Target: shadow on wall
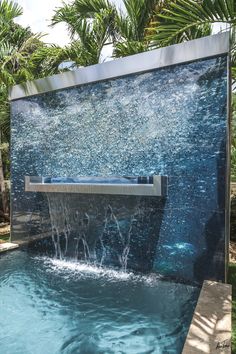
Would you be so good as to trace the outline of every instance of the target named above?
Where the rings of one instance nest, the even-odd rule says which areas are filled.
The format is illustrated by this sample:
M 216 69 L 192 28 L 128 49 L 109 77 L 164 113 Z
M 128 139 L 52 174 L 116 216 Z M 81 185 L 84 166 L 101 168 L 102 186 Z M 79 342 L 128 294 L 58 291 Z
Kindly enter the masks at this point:
M 227 208 L 225 197 L 226 172 L 225 170 L 226 148 L 226 141 L 222 140 L 221 146 L 217 160 L 217 209 L 212 216 L 208 221 L 205 226 L 205 233 L 206 251 L 200 256 L 196 260 L 194 264 L 194 275 L 198 281 L 202 281 L 205 279 L 215 280 L 215 276 L 217 273 L 218 279 L 224 279 L 225 277 L 224 271 L 225 267 L 225 208 Z

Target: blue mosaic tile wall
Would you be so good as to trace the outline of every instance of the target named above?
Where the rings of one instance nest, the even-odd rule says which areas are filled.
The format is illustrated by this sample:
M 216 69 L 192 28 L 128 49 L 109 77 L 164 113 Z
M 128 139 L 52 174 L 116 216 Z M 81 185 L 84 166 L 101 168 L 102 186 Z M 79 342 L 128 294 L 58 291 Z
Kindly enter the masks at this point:
M 39 95 L 14 101 L 11 105 L 12 113 L 12 240 L 32 239 L 39 234 L 49 235 L 53 232 L 54 245 L 61 236 L 60 247 L 67 254 L 103 260 L 105 264 L 120 265 L 140 271 L 155 271 L 168 276 L 200 281 L 205 278 L 224 280 L 225 260 L 226 167 L 227 135 L 227 56 L 220 57 L 161 69 L 149 72 Z M 168 198 L 144 197 L 75 195 L 45 195 L 41 193 L 24 193 L 24 176 L 51 176 L 55 177 L 145 175 L 169 175 Z M 59 254 L 58 244 L 54 247 L 52 241 L 52 252 Z M 49 219 L 49 205 L 51 215 Z

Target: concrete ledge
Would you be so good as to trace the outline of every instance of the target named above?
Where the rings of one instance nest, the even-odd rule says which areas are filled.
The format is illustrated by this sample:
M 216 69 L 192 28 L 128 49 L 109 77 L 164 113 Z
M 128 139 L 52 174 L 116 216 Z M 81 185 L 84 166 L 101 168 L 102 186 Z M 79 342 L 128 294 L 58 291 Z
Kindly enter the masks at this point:
M 0 244 L 0 253 L 10 250 L 11 250 L 15 249 L 19 247 L 19 245 L 14 243 L 6 243 L 8 242 Z
M 219 283 L 211 281 L 204 281 L 188 334 L 185 343 L 182 354 L 211 354 L 216 353 L 227 354 L 231 353 L 231 296 L 232 290 L 231 285 Z

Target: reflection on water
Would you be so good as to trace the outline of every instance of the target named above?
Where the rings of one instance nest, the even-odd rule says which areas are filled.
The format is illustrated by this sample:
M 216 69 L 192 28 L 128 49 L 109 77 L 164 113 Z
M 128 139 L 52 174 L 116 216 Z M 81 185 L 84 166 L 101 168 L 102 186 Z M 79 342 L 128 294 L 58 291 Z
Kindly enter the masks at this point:
M 44 257 L 33 257 L 22 251 L 18 251 L 1 257 L 0 262 L 1 329 L 0 334 L 1 352 L 5 354 L 55 354 L 64 353 L 95 354 L 99 353 L 104 354 L 123 353 L 132 354 L 157 353 L 172 353 L 176 354 L 181 352 L 198 295 L 199 289 L 192 286 L 164 281 L 154 274 L 142 276 L 135 273 L 104 269 L 83 263 L 68 262 Z

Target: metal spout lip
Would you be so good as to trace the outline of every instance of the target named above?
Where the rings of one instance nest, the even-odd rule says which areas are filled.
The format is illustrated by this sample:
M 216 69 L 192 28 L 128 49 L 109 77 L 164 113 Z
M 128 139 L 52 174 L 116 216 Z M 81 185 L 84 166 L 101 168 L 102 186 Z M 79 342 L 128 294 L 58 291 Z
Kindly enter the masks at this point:
M 126 195 L 149 196 L 156 196 L 163 197 L 167 195 L 167 176 L 161 176 L 155 175 L 153 176 L 141 176 L 101 177 L 78 177 L 74 178 L 58 177 L 26 176 L 25 179 L 25 191 L 29 192 L 64 193 L 98 194 Z

